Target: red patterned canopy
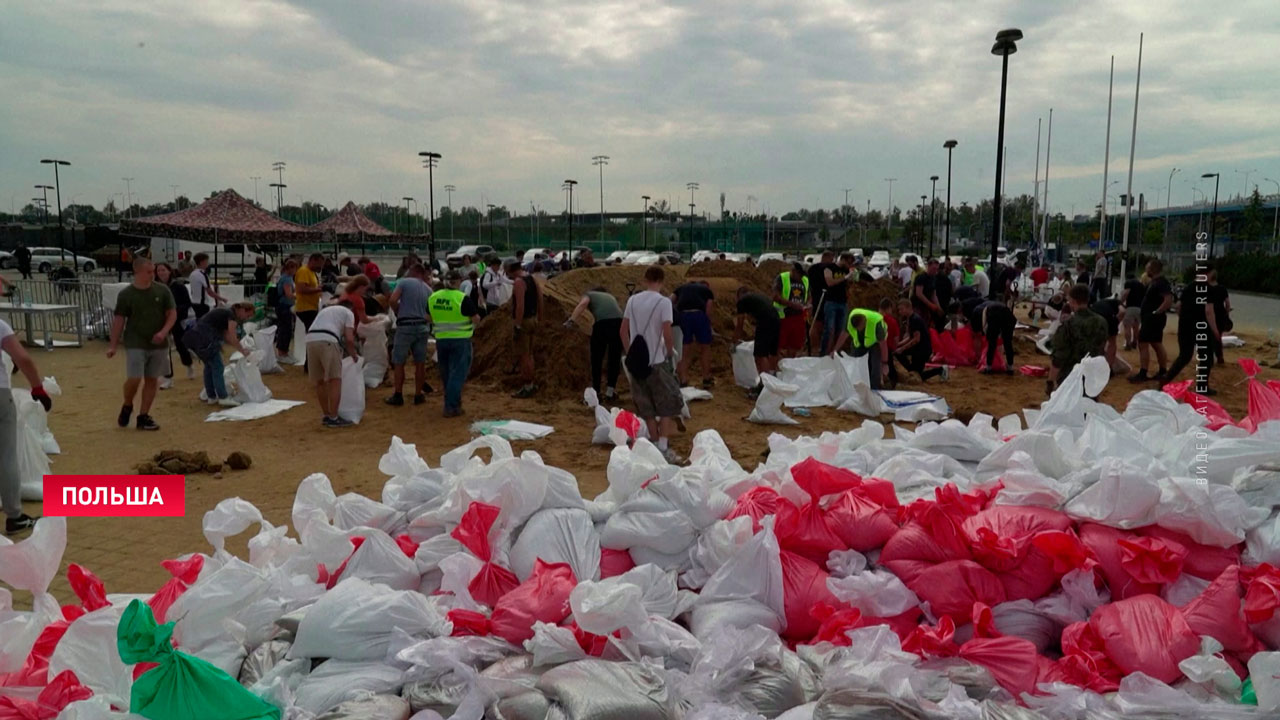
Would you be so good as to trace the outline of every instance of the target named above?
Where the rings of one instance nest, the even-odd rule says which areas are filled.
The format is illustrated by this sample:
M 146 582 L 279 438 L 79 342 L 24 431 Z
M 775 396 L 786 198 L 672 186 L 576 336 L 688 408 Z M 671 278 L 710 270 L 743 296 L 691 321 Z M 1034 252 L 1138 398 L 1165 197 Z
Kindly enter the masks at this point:
M 263 244 L 314 241 L 321 237 L 321 232 L 280 219 L 246 200 L 231 188 L 215 194 L 200 205 L 167 214 L 126 220 L 121 223 L 121 232 L 125 234 L 203 241 L 242 242 Z
M 312 226 L 315 230 L 324 231 L 332 230 L 335 235 L 344 236 L 364 235 L 369 236 L 391 236 L 393 233 L 370 219 L 362 213 L 354 203 L 349 201 L 342 209 L 332 216 Z

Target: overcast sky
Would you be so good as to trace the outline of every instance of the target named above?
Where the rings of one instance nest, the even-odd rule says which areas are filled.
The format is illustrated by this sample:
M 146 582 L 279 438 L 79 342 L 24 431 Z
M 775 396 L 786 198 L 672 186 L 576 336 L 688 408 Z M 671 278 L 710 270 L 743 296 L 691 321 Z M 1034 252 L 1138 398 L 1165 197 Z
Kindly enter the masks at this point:
M 252 198 L 257 174 L 264 204 L 273 160 L 286 160 L 287 203 L 427 199 L 427 178 L 416 152 L 430 149 L 445 155 L 435 175 L 436 206 L 445 204 L 444 184 L 457 185 L 454 204 L 563 209 L 562 179 L 577 178 L 583 212 L 599 207 L 599 178 L 592 155 L 612 156 L 604 175 L 605 209 L 639 209 L 642 193 L 688 207 L 687 181 L 699 181 L 698 208 L 712 209 L 723 191 L 728 210 L 743 210 L 750 195 L 776 213 L 800 207 L 839 207 L 847 187 L 856 206 L 888 207 L 891 176 L 894 204 L 905 208 L 930 191 L 929 175 L 946 176 L 945 139 L 955 138 L 952 202 L 980 200 L 993 192 L 1000 63 L 989 51 L 996 30 L 1016 26 L 1026 34 L 1010 64 L 1007 132 L 1009 194 L 1032 192 L 1038 120 L 1055 108 L 1048 199 L 1053 211 L 1089 213 L 1101 197 L 1109 56 L 1116 55 L 1110 177 L 1122 193 L 1128 165 L 1139 32 L 1146 32 L 1133 190 L 1162 197 L 1172 167 L 1175 204 L 1186 204 L 1202 172 L 1221 171 L 1223 196 L 1242 191 L 1247 169 L 1265 194 L 1276 190 L 1264 177 L 1280 179 L 1280 114 L 1276 98 L 1280 5 L 1273 0 L 1206 2 L 887 2 L 839 0 L 543 0 L 216 1 L 166 0 L 23 0 L 5 3 L 0 30 L 0 204 L 22 206 L 53 172 L 38 159 L 55 155 L 73 162 L 62 174 L 63 199 L 102 205 L 131 178 L 143 204 L 171 199 L 173 186 L 197 199 L 229 186 Z

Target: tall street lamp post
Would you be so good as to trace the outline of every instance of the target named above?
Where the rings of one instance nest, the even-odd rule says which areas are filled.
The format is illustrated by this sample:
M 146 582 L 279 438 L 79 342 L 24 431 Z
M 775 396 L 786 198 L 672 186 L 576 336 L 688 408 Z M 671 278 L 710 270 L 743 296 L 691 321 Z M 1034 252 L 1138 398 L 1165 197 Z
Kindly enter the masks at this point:
M 1218 194 L 1220 177 L 1220 173 L 1205 173 L 1200 177 L 1205 178 L 1215 178 L 1215 191 L 1213 207 L 1211 218 L 1210 228 L 1209 251 L 1208 256 L 1211 261 L 1214 256 L 1214 246 L 1216 238 L 1216 217 L 1218 201 Z
M 59 243 L 60 248 L 64 247 L 63 231 L 64 231 L 60 198 L 60 183 L 58 169 L 59 166 L 70 166 L 68 161 L 56 159 L 42 159 L 40 164 L 49 164 L 53 165 L 55 172 L 55 191 L 58 211 Z
M 689 250 L 692 252 L 694 248 L 693 241 L 693 215 L 695 204 L 695 199 L 694 194 L 700 187 L 699 182 L 687 182 L 686 187 L 690 192 L 690 217 Z
M 126 218 L 129 218 L 129 213 L 128 212 L 132 205 L 131 183 L 134 178 L 131 177 L 121 178 L 126 184 L 126 193 L 124 198 L 124 202 L 126 206 Z
M 249 176 L 254 182 L 254 199 L 255 205 L 259 205 L 258 182 L 261 178 L 261 176 Z
M 936 186 L 939 176 L 934 175 L 930 177 L 932 185 L 932 197 L 929 208 L 930 227 L 928 246 L 928 252 L 932 257 L 934 249 L 934 242 L 936 223 Z
M 599 167 L 599 173 L 600 183 L 599 187 L 600 193 L 600 242 L 603 243 L 605 238 L 605 225 L 603 201 L 603 167 L 608 164 L 609 156 L 605 155 L 598 155 L 592 157 L 593 165 Z
M 1166 207 L 1164 227 L 1162 235 L 1163 245 L 1162 254 L 1165 260 L 1168 261 L 1169 235 L 1169 224 L 1171 200 L 1171 183 L 1173 175 L 1180 170 L 1175 167 L 1170 171 L 1166 193 Z
M 951 206 L 952 162 L 952 152 L 958 144 L 957 140 L 952 139 L 944 142 L 944 148 L 948 150 L 948 155 L 946 197 L 946 208 L 944 242 L 944 254 L 950 257 L 950 244 Z
M 493 212 L 496 206 L 493 204 L 487 204 L 488 216 L 490 228 L 490 247 L 493 247 L 494 243 L 494 214 Z
M 47 189 L 55 189 L 54 187 L 42 184 L 33 186 L 36 189 L 41 189 L 43 198 L 42 200 L 43 214 L 44 215 L 43 224 L 47 226 L 48 224 L 48 214 Z
M 993 225 L 991 253 L 991 267 L 995 268 L 998 256 L 998 245 L 1002 220 L 1001 209 L 1002 178 L 1006 98 L 1008 66 L 1008 57 L 1017 51 L 1016 41 L 1023 39 L 1023 33 L 1017 29 L 1006 29 L 997 33 L 996 38 L 991 50 L 992 54 L 1002 57 L 1002 69 L 998 128 L 994 199 L 993 200 Z
M 921 195 L 920 198 L 921 202 L 919 208 L 920 215 L 919 218 L 919 225 L 921 234 L 919 244 L 920 248 L 924 249 L 926 242 L 924 238 L 924 224 L 925 204 L 928 198 L 928 195 Z M 932 256 L 932 244 L 930 240 L 928 248 L 928 255 Z
M 454 219 L 456 215 L 456 212 L 452 205 L 452 193 L 456 190 L 456 186 L 452 184 L 447 184 L 444 188 L 447 194 L 448 206 L 450 210 L 450 237 L 454 238 Z M 434 235 L 433 230 L 432 231 L 432 235 Z
M 647 250 L 647 217 L 649 205 L 649 201 L 651 197 L 647 195 L 642 195 L 642 249 Z
M 690 227 L 689 237 L 690 249 L 694 247 L 693 243 L 694 223 L 694 219 L 695 203 L 691 202 L 689 205 L 690 209 L 689 221 Z
M 570 179 L 566 179 L 563 184 L 565 185 L 568 191 L 569 212 L 568 233 L 568 248 L 570 252 L 572 251 L 573 229 L 573 188 L 578 181 Z
M 416 202 L 414 198 L 409 196 L 405 196 L 401 198 L 406 202 L 406 234 L 412 235 L 412 216 L 410 210 L 410 202 Z
M 283 171 L 287 164 L 283 161 L 277 161 L 272 164 L 272 169 L 278 173 L 278 178 L 277 183 L 270 185 L 277 188 L 277 216 L 282 217 L 283 190 L 286 186 L 283 182 Z
M 434 206 L 433 183 L 433 169 L 442 157 L 440 153 L 429 151 L 422 151 L 417 154 L 424 159 L 424 166 L 429 170 L 429 238 L 428 242 L 429 252 L 429 261 L 432 268 L 436 268 L 436 238 L 434 230 Z M 452 223 L 453 209 L 450 199 L 451 219 L 451 236 L 452 234 Z
M 1275 252 L 1275 246 L 1280 238 L 1280 183 L 1270 178 L 1264 178 L 1264 181 L 1275 184 L 1277 188 L 1277 199 L 1273 222 L 1273 252 Z
M 891 235 L 893 213 L 892 190 L 893 183 L 898 179 L 894 178 L 886 178 L 884 179 L 889 185 L 889 205 L 887 219 L 887 230 Z

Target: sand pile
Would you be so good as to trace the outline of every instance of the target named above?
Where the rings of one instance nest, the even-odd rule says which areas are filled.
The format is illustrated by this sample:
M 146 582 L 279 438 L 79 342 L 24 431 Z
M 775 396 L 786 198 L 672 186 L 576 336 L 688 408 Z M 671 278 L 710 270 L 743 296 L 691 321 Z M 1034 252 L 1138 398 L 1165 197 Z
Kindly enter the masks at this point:
M 778 260 L 770 260 L 760 264 L 757 268 L 757 272 L 761 279 L 771 282 L 784 272 L 792 270 L 792 263 Z
M 772 277 L 765 277 L 753 264 L 722 260 L 714 260 L 694 264 L 689 267 L 685 275 L 690 278 L 727 278 L 734 279 L 756 291 L 768 293 L 772 283 Z
M 896 300 L 902 296 L 902 290 L 898 283 L 888 278 L 881 278 L 871 283 L 853 283 L 849 284 L 848 303 L 848 308 L 864 308 L 878 311 L 881 300 L 885 298 Z

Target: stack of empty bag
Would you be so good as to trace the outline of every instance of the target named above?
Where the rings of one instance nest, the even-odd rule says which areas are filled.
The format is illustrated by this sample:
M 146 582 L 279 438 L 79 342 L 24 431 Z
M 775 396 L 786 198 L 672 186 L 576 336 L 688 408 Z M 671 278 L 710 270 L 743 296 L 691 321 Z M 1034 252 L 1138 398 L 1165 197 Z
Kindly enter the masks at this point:
M 1163 392 L 1139 392 L 1123 414 L 1085 398 L 1081 368 L 1046 405 L 1018 416 L 890 427 L 869 420 L 851 431 L 793 439 L 771 436 L 768 458 L 751 471 L 738 464 L 714 430 L 697 434 L 688 467 L 670 466 L 646 439 L 611 449 L 607 490 L 593 500 L 581 497 L 575 477 L 496 437 L 483 437 L 443 455 L 434 467 L 396 437 L 378 467 L 388 478 L 378 499 L 335 492 L 324 474 L 304 478 L 295 497 L 290 528 L 274 526 L 242 498 L 226 499 L 203 517 L 209 550 L 165 562 L 172 579 L 152 594 L 112 596 L 86 567 L 67 570 L 80 604 L 60 608 L 47 591 L 60 565 L 67 535 L 64 519 L 46 519 L 20 544 L 0 539 L 0 581 L 35 595 L 33 611 L 14 611 L 0 592 L 0 717 L 169 717 L 165 698 L 202 697 L 208 717 L 574 720 L 921 718 L 1264 718 L 1280 709 L 1280 489 L 1280 423 L 1266 421 L 1249 436 L 1233 428 L 1208 430 L 1203 417 Z M 251 530 L 246 560 L 227 553 L 227 539 Z

